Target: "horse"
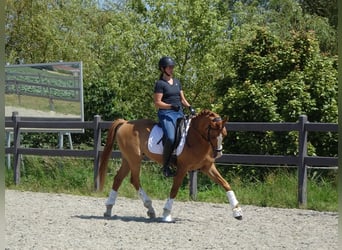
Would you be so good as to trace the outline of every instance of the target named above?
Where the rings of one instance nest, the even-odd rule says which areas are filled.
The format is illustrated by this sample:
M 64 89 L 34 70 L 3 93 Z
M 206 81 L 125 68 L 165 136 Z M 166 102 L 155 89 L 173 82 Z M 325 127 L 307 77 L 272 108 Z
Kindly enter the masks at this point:
M 189 119 L 189 124 L 183 149 L 177 157 L 176 166 L 176 171 L 170 192 L 163 209 L 162 222 L 173 222 L 171 214 L 173 203 L 184 178 L 189 171 L 198 170 L 209 176 L 212 181 L 222 186 L 225 191 L 233 213 L 233 217 L 239 220 L 242 220 L 242 210 L 233 190 L 230 185 L 220 174 L 215 165 L 215 159 L 222 156 L 222 140 L 227 134 L 225 126 L 227 119 L 222 119 L 219 115 L 212 111 L 206 109 Z M 148 147 L 149 136 L 154 126 L 158 126 L 156 122 L 150 119 L 141 119 L 128 121 L 120 118 L 113 121 L 108 131 L 106 143 L 100 158 L 100 165 L 98 171 L 97 180 L 99 184 L 99 191 L 103 190 L 108 164 L 112 151 L 116 139 L 122 158 L 120 167 L 113 180 L 112 188 L 105 203 L 106 207 L 104 214 L 105 217 L 111 217 L 112 209 L 115 204 L 119 188 L 126 176 L 131 173 L 130 180 L 143 204 L 147 211 L 148 218 L 156 218 L 156 214 L 152 205 L 152 201 L 142 188 L 139 177 L 142 159 L 146 157 L 155 162 L 162 164 L 163 160 L 161 154 L 151 152 Z

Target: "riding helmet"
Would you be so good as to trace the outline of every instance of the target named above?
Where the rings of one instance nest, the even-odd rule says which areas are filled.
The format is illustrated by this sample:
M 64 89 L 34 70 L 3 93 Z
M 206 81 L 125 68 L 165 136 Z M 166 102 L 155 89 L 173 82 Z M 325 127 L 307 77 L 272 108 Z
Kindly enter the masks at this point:
M 164 68 L 168 66 L 175 66 L 176 63 L 175 62 L 172 58 L 168 56 L 166 56 L 162 57 L 159 61 L 159 69 L 162 68 Z

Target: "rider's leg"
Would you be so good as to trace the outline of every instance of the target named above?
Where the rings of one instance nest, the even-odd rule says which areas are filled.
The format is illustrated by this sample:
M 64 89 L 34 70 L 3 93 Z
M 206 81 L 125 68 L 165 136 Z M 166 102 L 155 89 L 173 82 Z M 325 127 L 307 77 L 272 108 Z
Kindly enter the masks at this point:
M 174 175 L 170 167 L 170 163 L 171 155 L 173 151 L 174 147 L 175 133 L 175 123 L 174 121 L 171 117 L 165 116 L 160 119 L 160 120 L 163 130 L 165 138 L 163 153 L 163 174 L 167 177 L 173 177 Z
M 170 167 L 170 162 L 171 156 L 173 149 L 173 142 L 169 139 L 167 138 L 165 141 L 163 151 L 163 170 L 162 168 L 163 173 L 166 177 L 170 177 L 174 176 L 174 172 L 173 174 Z

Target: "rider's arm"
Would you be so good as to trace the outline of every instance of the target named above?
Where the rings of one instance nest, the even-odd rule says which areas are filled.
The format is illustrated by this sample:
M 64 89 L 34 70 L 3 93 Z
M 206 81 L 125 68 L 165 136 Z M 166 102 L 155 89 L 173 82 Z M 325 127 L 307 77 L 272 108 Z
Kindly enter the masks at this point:
M 165 109 L 171 109 L 171 104 L 168 104 L 162 101 L 163 93 L 154 93 L 154 103 L 156 107 L 156 108 Z
M 182 105 L 186 107 L 190 107 L 190 104 L 189 103 L 186 99 L 184 95 L 183 90 L 181 90 L 180 93 Z

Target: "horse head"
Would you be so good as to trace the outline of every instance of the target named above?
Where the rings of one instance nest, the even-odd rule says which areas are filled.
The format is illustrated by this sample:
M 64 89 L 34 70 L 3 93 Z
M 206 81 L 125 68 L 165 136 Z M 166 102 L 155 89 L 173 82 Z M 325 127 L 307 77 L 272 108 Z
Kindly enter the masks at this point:
M 209 143 L 212 149 L 213 153 L 213 158 L 217 158 L 222 156 L 222 152 L 223 148 L 222 143 L 223 139 L 227 134 L 225 126 L 227 119 L 222 119 L 219 115 L 212 111 L 208 110 L 202 110 L 197 116 L 193 118 L 192 124 L 197 131 L 202 137 L 205 140 Z

